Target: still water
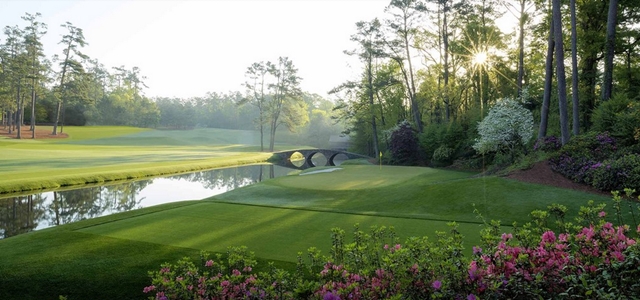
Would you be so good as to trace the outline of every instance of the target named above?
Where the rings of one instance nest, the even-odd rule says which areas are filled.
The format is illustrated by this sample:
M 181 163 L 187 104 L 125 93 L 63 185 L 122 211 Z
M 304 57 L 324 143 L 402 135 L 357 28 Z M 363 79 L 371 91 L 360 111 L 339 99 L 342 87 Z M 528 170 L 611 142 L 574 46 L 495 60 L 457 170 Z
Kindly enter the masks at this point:
M 267 179 L 287 175 L 292 169 L 271 165 L 251 165 L 205 171 L 110 185 L 98 186 L 62 191 L 53 191 L 15 196 L 0 199 L 0 239 L 32 231 L 83 220 L 170 202 L 202 199 Z

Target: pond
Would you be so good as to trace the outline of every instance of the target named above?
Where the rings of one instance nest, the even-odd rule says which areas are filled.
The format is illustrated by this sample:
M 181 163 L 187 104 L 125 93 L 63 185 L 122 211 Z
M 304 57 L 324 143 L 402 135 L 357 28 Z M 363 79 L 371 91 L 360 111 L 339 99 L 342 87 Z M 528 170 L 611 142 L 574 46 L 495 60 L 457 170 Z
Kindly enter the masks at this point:
M 287 175 L 292 169 L 271 165 L 251 165 L 197 172 L 109 185 L 88 187 L 61 191 L 51 191 L 7 197 L 0 199 L 0 239 L 54 226 L 165 203 L 189 200 L 196 200 L 212 196 L 267 179 Z

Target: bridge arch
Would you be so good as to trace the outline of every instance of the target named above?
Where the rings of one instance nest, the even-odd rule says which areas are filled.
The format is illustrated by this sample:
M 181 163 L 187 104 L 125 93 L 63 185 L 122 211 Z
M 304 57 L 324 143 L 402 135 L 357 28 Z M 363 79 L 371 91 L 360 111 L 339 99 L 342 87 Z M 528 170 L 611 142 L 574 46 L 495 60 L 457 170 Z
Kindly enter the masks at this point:
M 338 155 L 343 154 L 347 159 L 351 159 L 360 158 L 370 159 L 371 157 L 345 151 L 329 149 L 300 149 L 296 150 L 292 150 L 277 152 L 274 153 L 274 155 L 278 156 L 283 166 L 296 169 L 305 169 L 317 166 L 312 162 L 313 155 L 320 154 L 326 158 L 326 162 L 323 166 L 335 166 L 335 162 L 334 160 Z M 301 165 L 297 165 L 291 162 L 291 156 L 297 152 L 304 156 L 304 163 Z

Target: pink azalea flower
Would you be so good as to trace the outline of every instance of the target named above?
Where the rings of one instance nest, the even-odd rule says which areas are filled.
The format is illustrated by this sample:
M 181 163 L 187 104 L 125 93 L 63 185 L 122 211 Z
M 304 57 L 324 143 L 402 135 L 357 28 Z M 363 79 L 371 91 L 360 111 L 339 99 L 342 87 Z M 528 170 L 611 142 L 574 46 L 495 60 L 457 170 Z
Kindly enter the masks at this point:
M 543 233 L 542 237 L 542 241 L 546 243 L 554 243 L 556 239 L 555 234 L 553 231 L 547 231 Z
M 474 294 L 470 294 L 467 296 L 467 300 L 477 300 L 476 296 Z
M 155 288 L 155 286 L 153 285 L 149 286 L 148 286 L 143 289 L 143 292 L 146 293 L 147 293 L 154 290 Z
M 441 287 L 442 283 L 438 280 L 437 280 L 432 283 L 432 287 L 437 290 L 439 290 Z

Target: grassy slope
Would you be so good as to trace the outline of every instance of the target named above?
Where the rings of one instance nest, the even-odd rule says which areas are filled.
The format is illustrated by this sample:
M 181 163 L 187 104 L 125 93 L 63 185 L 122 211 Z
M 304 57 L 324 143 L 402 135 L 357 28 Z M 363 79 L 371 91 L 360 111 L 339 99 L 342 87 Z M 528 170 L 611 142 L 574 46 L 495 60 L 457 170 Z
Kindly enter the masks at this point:
M 573 218 L 581 207 L 591 200 L 609 202 L 609 198 L 571 190 L 526 183 L 498 177 L 470 178 L 468 173 L 422 168 L 390 167 L 362 166 L 349 166 L 342 170 L 330 173 L 320 173 L 307 176 L 290 176 L 239 189 L 213 197 L 214 201 L 228 202 L 270 206 L 369 214 L 383 216 L 477 223 L 478 219 L 474 213 L 474 206 L 488 219 L 501 220 L 503 224 L 509 225 L 516 221 L 522 222 L 533 209 L 544 209 L 552 203 L 561 203 L 569 208 L 568 218 Z
M 278 178 L 201 201 L 174 203 L 61 226 L 0 241 L 0 299 L 40 299 L 64 294 L 73 299 L 99 298 L 104 299 L 142 298 L 141 288 L 148 283 L 146 271 L 158 268 L 162 261 L 176 261 L 181 255 L 196 258 L 200 249 L 223 253 L 227 246 L 246 245 L 260 258 L 262 267 L 274 259 L 280 267 L 293 268 L 297 252 L 316 245 L 326 253 L 330 245 L 330 227 L 341 227 L 348 231 L 357 222 L 364 231 L 371 225 L 395 226 L 400 236 L 433 235 L 434 231 L 447 231 L 446 220 L 463 221 L 459 230 L 466 236 L 467 247 L 478 243 L 479 223 L 473 215 L 470 203 L 483 201 L 483 213 L 499 219 L 526 221 L 528 212 L 519 206 L 544 209 L 548 202 L 562 203 L 573 208 L 591 199 L 604 201 L 608 199 L 579 192 L 517 182 L 501 178 L 471 178 L 465 173 L 418 168 L 363 166 L 350 166 L 336 172 Z
M 0 193 L 39 189 L 107 181 L 127 179 L 250 163 L 262 162 L 269 158 L 269 154 L 256 152 L 257 148 L 252 132 L 248 131 L 205 129 L 189 131 L 165 131 L 147 130 L 125 127 L 65 127 L 71 138 L 34 141 L 1 139 L 0 146 L 3 154 L 0 158 L 0 174 L 4 177 L 0 184 Z

